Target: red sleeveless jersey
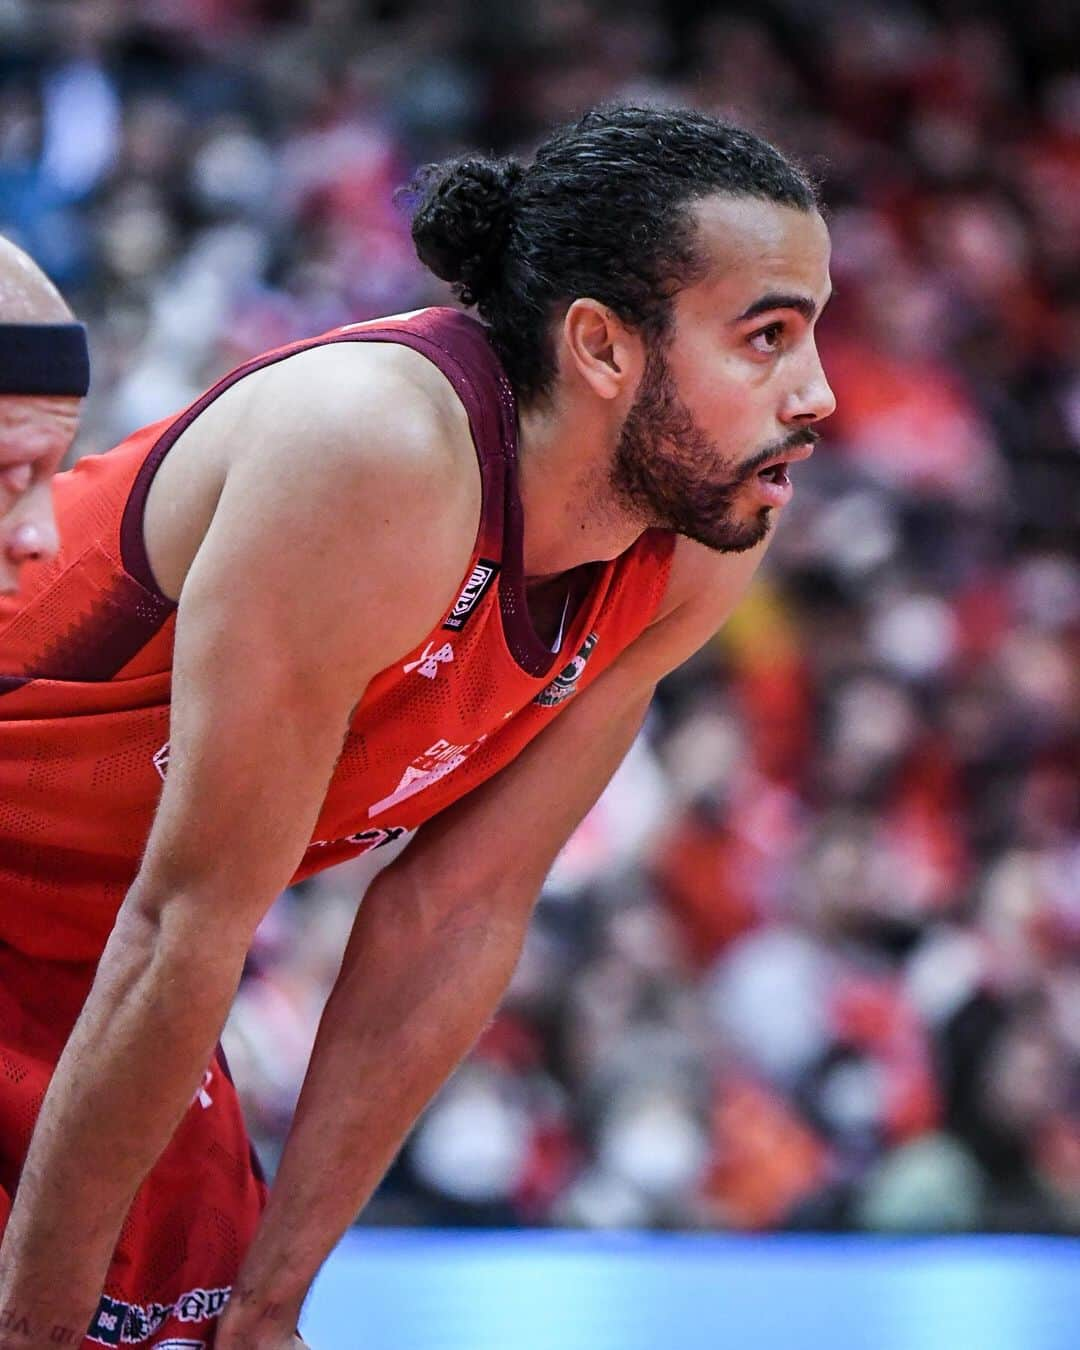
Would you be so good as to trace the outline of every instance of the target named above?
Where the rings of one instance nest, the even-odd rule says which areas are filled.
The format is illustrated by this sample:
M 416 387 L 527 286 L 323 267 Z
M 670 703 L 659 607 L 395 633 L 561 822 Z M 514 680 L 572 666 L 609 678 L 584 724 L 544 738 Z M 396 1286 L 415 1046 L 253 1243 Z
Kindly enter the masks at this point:
M 140 430 L 107 454 L 85 458 L 55 481 L 55 502 L 63 548 L 56 560 L 26 566 L 18 595 L 0 599 L 0 939 L 38 957 L 89 960 L 99 955 L 141 858 L 168 763 L 170 676 L 176 605 L 160 593 L 149 567 L 142 534 L 143 510 L 153 475 L 178 436 L 210 402 L 246 374 L 322 342 L 374 341 L 404 344 L 432 361 L 449 379 L 467 411 L 482 476 L 482 514 L 471 562 L 449 611 L 416 650 L 376 675 L 359 705 L 296 879 L 401 838 L 504 767 L 639 634 L 657 611 L 670 566 L 675 536 L 650 530 L 618 558 L 583 569 L 580 599 L 570 615 L 557 656 L 539 639 L 529 619 L 522 562 L 523 519 L 517 480 L 517 422 L 514 396 L 481 324 L 455 311 L 436 308 L 343 328 L 263 355 L 233 371 L 183 413 Z

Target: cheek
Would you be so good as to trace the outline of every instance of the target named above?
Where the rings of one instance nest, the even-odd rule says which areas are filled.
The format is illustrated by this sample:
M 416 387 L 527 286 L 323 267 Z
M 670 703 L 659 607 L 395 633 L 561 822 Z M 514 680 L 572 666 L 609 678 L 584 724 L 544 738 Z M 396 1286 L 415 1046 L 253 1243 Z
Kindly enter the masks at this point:
M 758 360 L 748 348 L 725 346 L 688 353 L 677 375 L 678 386 L 688 402 L 713 416 L 738 416 L 745 412 L 752 413 L 757 406 L 767 401 L 770 382 L 775 372 L 775 363 Z
M 691 395 L 695 419 L 720 446 L 731 445 L 743 451 L 748 437 L 757 442 L 770 424 L 765 392 L 758 382 L 759 371 L 748 372 L 743 362 L 730 358 L 713 365 L 706 378 L 702 379 Z

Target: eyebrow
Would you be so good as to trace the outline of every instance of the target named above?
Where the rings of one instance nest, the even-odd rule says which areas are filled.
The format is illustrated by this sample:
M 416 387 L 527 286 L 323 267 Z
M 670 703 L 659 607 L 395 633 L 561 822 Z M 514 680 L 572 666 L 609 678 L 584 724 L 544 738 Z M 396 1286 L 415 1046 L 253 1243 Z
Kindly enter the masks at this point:
M 769 292 L 757 299 L 738 316 L 737 322 L 742 322 L 774 310 L 789 309 L 799 313 L 809 323 L 817 312 L 816 302 L 809 297 L 801 294 L 780 292 Z

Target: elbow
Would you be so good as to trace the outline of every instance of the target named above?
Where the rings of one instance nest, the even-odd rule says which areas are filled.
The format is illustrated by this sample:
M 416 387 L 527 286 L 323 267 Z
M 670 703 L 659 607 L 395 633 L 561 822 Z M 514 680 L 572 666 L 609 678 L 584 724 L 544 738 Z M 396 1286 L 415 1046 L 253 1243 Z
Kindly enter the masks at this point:
M 486 847 L 478 840 L 476 851 L 465 858 L 457 840 L 435 841 L 436 846 L 410 851 L 378 877 L 372 892 L 385 891 L 395 910 L 422 926 L 525 929 L 549 869 L 535 860 L 508 857 L 502 849 Z M 454 843 L 452 848 L 439 847 L 443 842 Z
M 400 953 L 426 949 L 468 954 L 500 966 L 508 964 L 507 979 L 516 963 L 542 880 L 513 876 L 450 879 L 453 885 L 421 868 L 402 867 L 398 870 L 391 868 L 376 879 L 365 898 L 349 946 L 377 943 Z
M 202 979 L 213 980 L 218 971 L 225 981 L 238 983 L 252 935 L 251 931 L 227 920 L 220 903 L 212 907 L 200 896 L 182 891 L 161 889 L 141 884 L 137 879 L 120 908 L 108 946 L 129 961 L 157 965 L 171 976 L 184 969 L 197 969 Z

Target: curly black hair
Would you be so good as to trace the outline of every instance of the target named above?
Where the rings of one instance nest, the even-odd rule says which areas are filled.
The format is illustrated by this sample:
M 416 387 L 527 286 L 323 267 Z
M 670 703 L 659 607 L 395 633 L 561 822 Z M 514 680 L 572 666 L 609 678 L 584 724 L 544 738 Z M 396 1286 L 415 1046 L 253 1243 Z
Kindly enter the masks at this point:
M 529 403 L 550 391 L 555 373 L 552 319 L 577 296 L 592 296 L 652 339 L 668 332 L 673 295 L 703 274 L 688 204 L 715 193 L 755 197 L 806 211 L 818 209 L 817 190 L 804 171 L 756 134 L 695 110 L 620 105 L 595 109 L 542 141 L 531 163 L 467 155 L 422 168 L 407 190 L 413 201 L 412 235 L 419 258 L 435 275 L 450 282 L 463 305 L 477 307 L 521 403 Z

